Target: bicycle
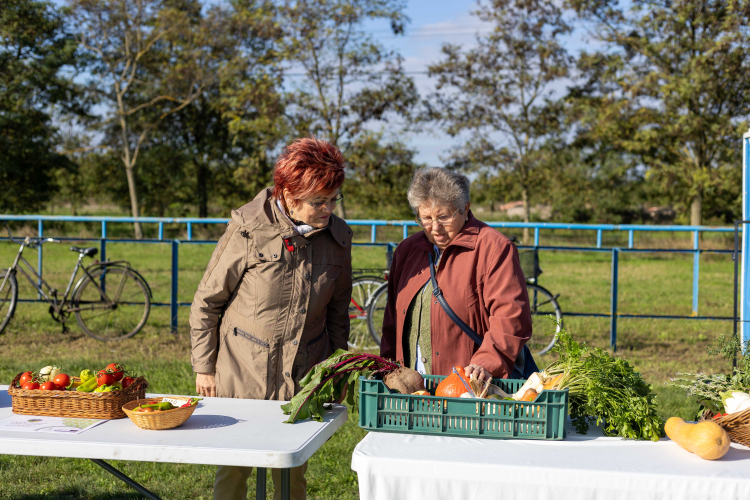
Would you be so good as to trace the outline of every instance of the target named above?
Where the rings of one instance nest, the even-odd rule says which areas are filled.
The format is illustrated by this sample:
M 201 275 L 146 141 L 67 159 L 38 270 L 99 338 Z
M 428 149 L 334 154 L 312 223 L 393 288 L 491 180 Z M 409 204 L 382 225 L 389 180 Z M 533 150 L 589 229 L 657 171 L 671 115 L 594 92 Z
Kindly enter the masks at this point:
M 143 328 L 149 315 L 152 293 L 145 279 L 125 261 L 97 262 L 87 267 L 82 266 L 83 257 L 93 258 L 99 250 L 94 247 L 82 248 L 71 246 L 70 250 L 79 254 L 76 264 L 62 298 L 58 300 L 58 291 L 50 286 L 22 255 L 25 248 L 35 249 L 44 243 L 61 243 L 59 239 L 27 237 L 23 240 L 14 239 L 6 222 L 10 242 L 21 244 L 12 266 L 0 271 L 0 328 L 0 335 L 13 317 L 18 301 L 18 285 L 16 274 L 20 272 L 49 304 L 49 312 L 53 319 L 62 324 L 63 334 L 68 332 L 66 322 L 73 313 L 82 330 L 91 337 L 103 341 L 119 340 L 131 337 Z M 72 286 L 80 268 L 84 275 Z M 25 264 L 25 270 L 20 264 Z
M 373 336 L 367 322 L 369 304 L 373 291 L 380 285 L 386 281 L 387 272 L 380 269 L 358 269 L 353 272 L 360 275 L 354 278 L 352 284 L 352 296 L 350 300 L 349 312 L 350 324 L 350 335 L 348 343 L 350 349 L 371 350 L 379 348 L 379 339 Z M 365 274 L 374 272 L 382 274 Z
M 532 332 L 535 332 L 527 343 L 529 348 L 534 355 L 541 355 L 549 352 L 556 343 L 557 337 L 562 328 L 563 314 L 557 300 L 561 294 L 554 295 L 547 289 L 537 284 L 537 278 L 543 272 L 539 267 L 537 249 L 520 251 L 521 265 L 525 276 L 532 276 L 526 279 L 526 286 L 529 298 L 532 320 Z M 387 293 L 387 283 L 384 283 L 372 292 L 367 318 L 370 333 L 379 345 L 382 332 L 383 318 L 388 298 Z M 550 340 L 547 333 L 540 333 L 546 330 L 550 318 L 555 322 L 555 330 Z M 510 239 L 515 243 L 514 238 Z

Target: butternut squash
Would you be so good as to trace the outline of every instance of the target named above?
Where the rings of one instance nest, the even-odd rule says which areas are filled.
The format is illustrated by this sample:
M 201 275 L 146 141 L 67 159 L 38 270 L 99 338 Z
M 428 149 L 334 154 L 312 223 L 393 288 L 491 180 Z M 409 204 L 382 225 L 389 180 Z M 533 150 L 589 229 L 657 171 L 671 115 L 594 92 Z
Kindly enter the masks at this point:
M 727 452 L 730 446 L 730 438 L 726 431 L 720 426 L 714 422 L 708 421 L 700 422 L 696 424 L 688 423 L 678 417 L 671 417 L 666 422 L 665 427 L 665 431 L 668 437 L 684 449 L 706 460 L 715 460 L 724 456 Z

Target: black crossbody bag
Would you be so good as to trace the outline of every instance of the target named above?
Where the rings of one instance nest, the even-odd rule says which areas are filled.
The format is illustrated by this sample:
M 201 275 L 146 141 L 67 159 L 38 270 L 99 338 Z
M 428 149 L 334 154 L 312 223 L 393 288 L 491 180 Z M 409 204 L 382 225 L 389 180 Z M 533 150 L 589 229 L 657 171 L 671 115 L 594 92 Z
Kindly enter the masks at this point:
M 435 274 L 434 258 L 431 252 L 429 252 L 430 274 L 433 287 L 433 295 L 446 313 L 455 324 L 459 326 L 464 333 L 475 342 L 478 346 L 482 346 L 482 338 L 461 319 L 450 307 L 444 297 L 441 290 L 438 285 Z M 525 344 L 516 359 L 513 370 L 509 378 L 514 379 L 526 379 L 533 373 L 539 370 L 528 347 Z

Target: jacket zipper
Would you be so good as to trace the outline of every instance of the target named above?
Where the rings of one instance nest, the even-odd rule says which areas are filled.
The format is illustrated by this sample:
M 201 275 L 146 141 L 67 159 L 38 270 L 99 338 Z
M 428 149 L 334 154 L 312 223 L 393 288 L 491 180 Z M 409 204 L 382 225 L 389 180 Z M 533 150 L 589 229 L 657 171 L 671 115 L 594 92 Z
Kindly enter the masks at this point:
M 234 335 L 237 336 L 238 334 L 246 339 L 263 347 L 268 348 L 270 347 L 270 344 L 261 340 L 254 336 L 235 327 L 234 330 Z

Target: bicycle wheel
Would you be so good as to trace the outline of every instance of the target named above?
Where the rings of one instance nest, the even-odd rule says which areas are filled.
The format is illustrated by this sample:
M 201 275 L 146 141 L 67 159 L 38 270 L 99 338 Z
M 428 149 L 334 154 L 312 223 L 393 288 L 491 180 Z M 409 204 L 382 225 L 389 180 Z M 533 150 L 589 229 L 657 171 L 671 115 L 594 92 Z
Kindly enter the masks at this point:
M 383 278 L 375 276 L 363 276 L 354 279 L 352 286 L 352 295 L 349 307 L 350 329 L 350 334 L 348 344 L 350 349 L 365 350 L 370 350 L 377 349 L 378 345 L 374 342 L 369 332 L 369 328 L 367 322 L 367 309 L 373 293 L 385 280 Z
M 105 267 L 97 269 L 90 273 L 74 293 L 73 304 L 78 323 L 87 335 L 102 341 L 118 340 L 132 337 L 145 325 L 150 309 L 150 299 L 146 284 L 135 274 L 123 267 Z M 106 296 L 102 295 L 100 285 L 102 278 L 106 280 L 104 289 Z
M 374 291 L 368 309 L 368 325 L 370 334 L 373 340 L 380 346 L 382 333 L 383 320 L 387 302 L 388 296 L 387 292 L 388 286 L 387 282 L 380 285 L 377 290 Z
M 18 287 L 16 278 L 14 273 L 8 274 L 7 269 L 0 271 L 0 319 L 0 333 L 1 335 L 14 313 L 18 298 Z
M 532 337 L 526 344 L 534 355 L 541 355 L 547 353 L 554 345 L 557 339 L 557 335 L 560 331 L 562 327 L 562 312 L 557 302 L 556 297 L 543 287 L 533 284 L 526 284 L 529 297 L 532 320 Z

